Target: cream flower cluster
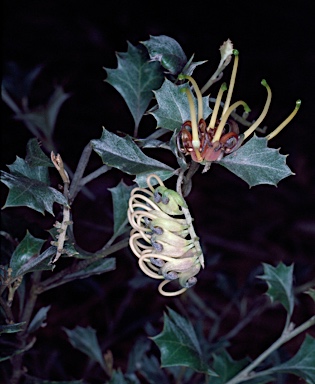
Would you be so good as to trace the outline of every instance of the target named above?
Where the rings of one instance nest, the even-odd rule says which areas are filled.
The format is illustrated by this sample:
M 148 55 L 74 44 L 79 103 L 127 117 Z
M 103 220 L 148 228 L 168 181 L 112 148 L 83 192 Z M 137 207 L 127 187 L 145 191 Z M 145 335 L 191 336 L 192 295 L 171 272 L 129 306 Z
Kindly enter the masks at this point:
M 185 201 L 178 193 L 166 187 L 157 175 L 152 174 L 147 177 L 148 188 L 134 188 L 129 199 L 128 218 L 132 228 L 129 243 L 133 252 L 138 258 L 139 266 L 144 273 L 153 278 L 163 280 L 158 287 L 159 292 L 166 296 L 175 296 L 184 292 L 197 282 L 196 276 L 203 265 L 203 257 L 200 245 L 192 226 L 189 212 Z M 164 291 L 164 286 L 174 280 L 177 280 L 181 288 L 176 291 Z M 155 189 L 151 182 L 154 178 L 159 184 Z

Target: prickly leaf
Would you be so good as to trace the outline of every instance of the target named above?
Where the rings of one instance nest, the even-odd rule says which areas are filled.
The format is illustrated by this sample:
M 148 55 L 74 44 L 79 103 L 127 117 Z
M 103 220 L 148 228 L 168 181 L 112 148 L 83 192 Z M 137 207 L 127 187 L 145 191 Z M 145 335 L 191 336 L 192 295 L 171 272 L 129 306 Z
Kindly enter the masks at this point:
M 155 62 L 150 62 L 149 57 L 146 51 L 142 46 L 136 47 L 128 42 L 128 52 L 120 52 L 116 54 L 117 56 L 118 65 L 116 69 L 105 68 L 107 75 L 106 81 L 110 84 L 122 95 L 134 119 L 136 128 L 137 127 L 153 96 L 152 90 L 158 89 L 161 85 L 163 81 L 163 73 L 159 64 Z
M 38 256 L 43 245 L 45 241 L 41 239 L 33 237 L 28 231 L 23 239 L 16 248 L 11 257 L 10 264 L 10 268 L 12 268 L 12 276 L 14 277 L 18 275 L 17 273 L 21 268 L 24 265 L 32 258 Z
M 248 183 L 250 187 L 261 184 L 266 184 L 277 185 L 279 181 L 293 174 L 289 167 L 286 164 L 286 156 L 279 153 L 279 150 L 268 148 L 266 138 L 258 138 L 257 136 L 253 136 L 248 142 L 243 145 L 235 152 L 225 157 L 221 161 L 217 162 L 232 172 Z
M 293 265 L 287 266 L 280 262 L 276 268 L 268 264 L 263 263 L 264 275 L 259 276 L 259 278 L 266 281 L 268 286 L 268 290 L 267 293 L 271 300 L 280 302 L 284 307 L 291 317 L 294 307 L 293 280 Z
M 162 367 L 175 366 L 184 366 L 189 367 L 199 372 L 204 372 L 210 375 L 215 374 L 204 361 L 202 352 L 192 324 L 184 318 L 177 314 L 174 310 L 168 309 L 170 315 L 164 314 L 164 327 L 162 332 L 158 335 L 152 338 L 152 339 L 158 346 L 161 352 Z
M 158 36 L 150 36 L 149 40 L 142 42 L 148 50 L 151 60 L 160 62 L 163 67 L 170 73 L 175 75 L 180 73 L 187 62 L 187 58 L 183 50 L 179 44 L 176 40 L 170 37 L 163 35 Z
M 271 369 L 270 371 L 277 373 L 291 373 L 299 377 L 304 379 L 307 383 L 311 384 L 315 384 L 315 339 L 310 336 L 311 335 L 306 334 L 305 340 L 298 351 L 291 359 L 286 362 Z
M 152 112 L 151 112 L 157 121 L 157 126 L 165 128 L 172 131 L 181 126 L 186 121 L 191 119 L 189 106 L 187 97 L 185 93 L 180 90 L 187 87 L 187 84 L 177 86 L 170 81 L 166 79 L 160 89 L 154 92 L 158 103 L 158 109 Z M 209 97 L 203 97 L 203 118 L 206 119 L 210 115 L 211 111 L 209 104 Z M 196 112 L 197 110 L 197 99 L 193 96 Z
M 117 168 L 128 174 L 137 175 L 148 172 L 149 173 L 155 173 L 161 171 L 168 171 L 171 175 L 174 171 L 171 167 L 145 155 L 133 141 L 129 136 L 122 138 L 104 129 L 100 139 L 90 141 L 95 152 L 101 157 L 104 164 Z

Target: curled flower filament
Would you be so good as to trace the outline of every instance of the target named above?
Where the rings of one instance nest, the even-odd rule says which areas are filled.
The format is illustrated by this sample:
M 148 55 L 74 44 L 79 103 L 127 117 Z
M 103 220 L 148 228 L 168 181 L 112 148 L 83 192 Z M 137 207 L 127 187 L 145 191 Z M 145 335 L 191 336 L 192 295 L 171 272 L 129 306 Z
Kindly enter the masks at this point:
M 184 292 L 197 282 L 196 276 L 203 265 L 203 257 L 198 239 L 190 236 L 192 224 L 188 224 L 186 217 L 183 212 L 183 208 L 187 210 L 187 205 L 183 198 L 176 192 L 166 188 L 162 181 L 157 175 L 152 174 L 147 177 L 148 188 L 134 188 L 129 199 L 128 215 L 128 219 L 132 227 L 129 243 L 131 249 L 138 258 L 138 263 L 141 270 L 151 278 L 163 280 L 158 287 L 159 292 L 165 296 L 175 296 Z M 181 288 L 173 292 L 163 290 L 164 286 L 173 280 L 177 280 Z M 151 182 L 153 178 L 159 183 L 158 187 L 154 188 Z

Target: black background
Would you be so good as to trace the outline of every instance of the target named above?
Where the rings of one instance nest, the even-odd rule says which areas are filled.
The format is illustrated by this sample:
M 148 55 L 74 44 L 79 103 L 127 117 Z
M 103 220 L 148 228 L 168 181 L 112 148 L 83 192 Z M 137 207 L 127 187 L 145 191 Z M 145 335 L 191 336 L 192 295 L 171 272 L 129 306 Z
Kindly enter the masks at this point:
M 229 37 L 240 52 L 240 60 L 233 100 L 244 99 L 252 109 L 252 119 L 257 117 L 265 102 L 265 91 L 259 82 L 265 77 L 273 92 L 272 106 L 264 123 L 272 129 L 291 113 L 298 98 L 302 100 L 300 111 L 287 128 L 269 144 L 275 148 L 281 147 L 281 153 L 290 155 L 287 161 L 296 176 L 281 181 L 278 187 L 259 186 L 249 190 L 245 183 L 219 166 L 214 166 L 209 173 L 196 175 L 192 192 L 188 199 L 209 267 L 201 274 L 196 290 L 209 306 L 221 311 L 228 301 L 222 292 L 242 287 L 250 273 L 260 273 L 261 262 L 295 264 L 297 285 L 314 278 L 314 239 L 315 235 L 314 200 L 314 74 L 314 24 L 310 1 L 193 1 L 189 2 L 49 1 L 4 1 L 3 63 L 15 61 L 25 70 L 44 65 L 33 98 L 34 104 L 45 97 L 52 84 L 61 84 L 73 96 L 62 106 L 54 136 L 58 150 L 67 164 L 74 170 L 82 150 L 89 140 L 100 137 L 102 125 L 112 131 L 133 132 L 133 120 L 120 95 L 104 81 L 106 74 L 103 67 L 113 68 L 117 65 L 115 51 L 126 51 L 128 41 L 135 45 L 153 35 L 169 35 L 180 43 L 188 57 L 195 53 L 195 60 L 208 60 L 207 64 L 197 68 L 193 76 L 202 85 L 215 70 L 219 61 L 219 46 Z M 177 309 L 177 299 L 160 298 L 153 284 L 142 290 L 132 291 L 129 282 L 136 272 L 136 264 L 130 251 L 117 254 L 117 270 L 105 275 L 63 287 L 43 295 L 41 305 L 53 304 L 46 328 L 38 339 L 36 355 L 30 357 L 31 373 L 52 379 L 79 378 L 82 373 L 77 363 L 83 357 L 77 352 L 61 353 L 59 348 L 67 350 L 68 345 L 61 327 L 73 328 L 77 324 L 96 328 L 103 347 L 113 349 L 116 366 L 125 367 L 128 352 L 147 320 L 158 321 L 166 304 Z M 90 185 L 96 200 L 92 201 L 82 195 L 73 206 L 76 236 L 80 245 L 91 252 L 99 249 L 110 236 L 112 223 L 109 187 L 114 187 L 122 177 L 130 185 L 132 178 L 117 172 L 112 172 Z M 257 319 L 237 337 L 230 351 L 235 358 L 244 357 L 246 353 L 255 356 L 270 344 L 281 330 L 283 314 L 278 307 L 278 312 L 271 311 Z M 31 136 L 22 123 L 14 120 L 8 107 L 3 105 L 2 147 L 1 158 L 2 167 L 13 162 L 16 155 L 24 158 L 26 142 Z M 33 235 L 41 234 L 39 227 L 42 222 L 47 230 L 54 220 L 29 211 L 9 208 L 3 212 L 13 218 L 27 221 Z M 314 312 L 314 305 L 303 297 L 298 304 L 296 322 L 301 322 Z M 140 136 L 154 128 L 154 119 L 146 116 L 140 124 Z M 232 313 L 225 325 L 225 332 L 236 323 Z M 294 353 L 302 337 L 288 346 L 288 353 Z M 100 165 L 97 155 L 92 157 L 91 170 Z M 224 276 L 224 287 L 218 287 L 219 276 Z M 2 187 L 2 206 L 8 190 Z M 229 68 L 223 78 L 228 82 Z M 43 361 L 37 367 L 34 361 Z M 16 236 L 24 235 L 17 230 Z

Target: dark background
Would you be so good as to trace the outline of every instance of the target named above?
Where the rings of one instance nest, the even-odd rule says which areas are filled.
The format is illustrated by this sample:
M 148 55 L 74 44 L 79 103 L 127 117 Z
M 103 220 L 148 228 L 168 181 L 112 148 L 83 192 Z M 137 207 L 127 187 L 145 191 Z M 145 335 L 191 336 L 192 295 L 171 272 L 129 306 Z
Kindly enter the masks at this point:
M 221 167 L 214 165 L 209 174 L 196 174 L 192 192 L 188 199 L 207 260 L 207 269 L 201 273 L 196 290 L 208 306 L 220 312 L 229 301 L 232 292 L 242 288 L 250 276 L 261 273 L 261 262 L 295 264 L 296 284 L 300 285 L 314 278 L 314 239 L 315 235 L 314 198 L 314 107 L 313 103 L 314 81 L 314 24 L 310 1 L 197 1 L 187 2 L 61 1 L 4 1 L 3 63 L 14 62 L 26 70 L 43 65 L 33 96 L 33 104 L 46 98 L 52 84 L 62 84 L 72 95 L 61 109 L 54 137 L 58 150 L 73 171 L 82 151 L 90 139 L 100 138 L 102 125 L 112 131 L 133 132 L 133 120 L 120 95 L 104 81 L 106 74 L 103 67 L 113 68 L 117 65 L 115 52 L 127 51 L 127 40 L 134 44 L 162 34 L 176 38 L 189 58 L 195 52 L 195 60 L 208 60 L 207 64 L 197 68 L 194 75 L 199 84 L 203 84 L 215 70 L 219 61 L 219 46 L 229 37 L 240 52 L 240 63 L 233 100 L 244 99 L 252 109 L 252 119 L 258 116 L 265 102 L 265 91 L 259 82 L 265 77 L 273 92 L 272 106 L 264 122 L 271 130 L 292 112 L 297 98 L 302 100 L 300 111 L 287 128 L 269 144 L 275 148 L 281 147 L 281 153 L 290 155 L 287 161 L 296 176 L 281 181 L 278 187 L 260 186 L 249 189 L 245 183 Z M 165 305 L 179 309 L 179 300 L 159 297 L 154 282 L 143 290 L 131 288 L 130 282 L 137 275 L 136 263 L 130 251 L 117 253 L 117 270 L 99 277 L 64 286 L 41 296 L 41 305 L 52 304 L 47 326 L 38 339 L 35 355 L 30 356 L 31 373 L 52 379 L 79 378 L 82 373 L 77 362 L 83 356 L 69 349 L 62 327 L 72 328 L 77 324 L 96 328 L 104 349 L 110 348 L 114 352 L 115 365 L 125 368 L 128 352 L 147 321 L 159 323 Z M 73 207 L 76 235 L 80 245 L 91 252 L 99 249 L 112 234 L 111 198 L 107 188 L 116 186 L 122 177 L 130 185 L 132 178 L 117 171 L 95 180 L 90 186 L 95 202 L 81 195 Z M 260 316 L 236 338 L 230 351 L 234 358 L 243 358 L 247 353 L 254 357 L 269 345 L 280 333 L 284 314 L 279 307 Z M 13 163 L 16 155 L 24 158 L 26 142 L 32 137 L 23 124 L 12 119 L 12 112 L 3 104 L 1 166 Z M 12 219 L 26 222 L 33 235 L 41 234 L 40 225 L 48 229 L 54 219 L 23 209 L 9 209 L 3 211 Z M 314 305 L 303 295 L 297 303 L 295 322 L 300 323 L 314 313 Z M 145 116 L 140 125 L 140 136 L 154 128 L 154 118 Z M 232 313 L 221 332 L 226 332 L 236 324 Z M 288 345 L 288 353 L 294 353 L 302 337 Z M 91 160 L 91 170 L 100 165 L 96 154 Z M 2 187 L 2 206 L 5 200 L 6 187 Z M 258 286 L 256 294 L 265 291 L 264 286 Z M 228 80 L 230 69 L 226 69 L 224 80 Z M 25 236 L 17 230 L 16 236 Z

